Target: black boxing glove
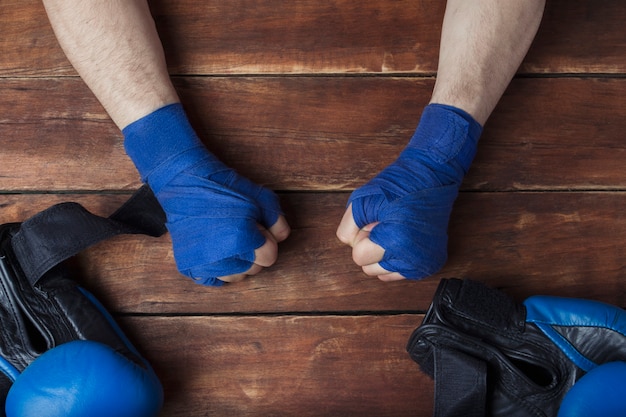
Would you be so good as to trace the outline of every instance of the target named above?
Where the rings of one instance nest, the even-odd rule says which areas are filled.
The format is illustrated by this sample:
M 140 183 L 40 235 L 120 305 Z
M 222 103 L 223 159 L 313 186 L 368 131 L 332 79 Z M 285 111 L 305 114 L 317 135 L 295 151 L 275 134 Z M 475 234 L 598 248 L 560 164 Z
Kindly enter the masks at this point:
M 566 395 L 578 380 L 604 364 L 626 360 L 626 313 L 622 309 L 601 302 L 545 296 L 534 296 L 518 304 L 501 292 L 470 280 L 444 279 L 440 284 L 430 308 L 421 325 L 412 334 L 407 348 L 411 356 L 435 381 L 435 415 L 440 417 L 461 416 L 503 416 L 512 417 L 533 416 L 542 417 L 557 416 Z M 626 408 L 626 397 L 621 405 Z M 562 412 L 562 416 L 573 415 Z
M 153 369 L 132 345 L 105 309 L 95 297 L 75 282 L 68 269 L 62 262 L 82 249 L 107 237 L 121 233 L 145 233 L 156 236 L 164 232 L 163 224 L 164 218 L 147 190 L 142 189 L 130 202 L 108 219 L 93 215 L 75 203 L 64 203 L 51 208 L 22 223 L 0 225 L 0 396 L 2 403 L 0 414 L 10 417 L 62 417 L 81 416 L 152 417 L 157 415 L 163 403 L 162 387 Z

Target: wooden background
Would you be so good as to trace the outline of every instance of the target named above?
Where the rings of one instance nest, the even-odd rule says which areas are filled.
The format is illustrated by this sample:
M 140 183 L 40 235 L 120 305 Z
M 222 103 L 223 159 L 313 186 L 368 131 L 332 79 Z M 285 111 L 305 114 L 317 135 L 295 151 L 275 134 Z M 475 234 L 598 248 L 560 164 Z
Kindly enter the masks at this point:
M 502 289 L 519 300 L 537 293 L 590 298 L 626 306 L 626 204 L 626 3 L 612 0 L 549 0 L 540 31 L 518 74 L 486 126 L 475 162 L 465 181 L 450 222 L 450 260 L 441 273 L 420 282 L 383 283 L 363 275 L 334 235 L 350 192 L 394 160 L 411 135 L 433 88 L 444 0 L 328 0 L 230 0 L 226 1 L 156 0 L 150 2 L 176 86 L 198 132 L 209 148 L 241 173 L 278 191 L 294 233 L 281 245 L 278 264 L 249 280 L 217 289 L 201 287 L 176 273 L 168 238 L 118 237 L 86 251 L 78 259 L 87 286 L 105 303 L 158 372 L 165 386 L 166 402 L 162 416 L 430 416 L 432 405 L 432 383 L 407 356 L 404 348 L 411 331 L 419 325 L 441 277 L 469 277 Z M 37 0 L 3 0 L 0 4 L 0 222 L 20 221 L 59 201 L 77 201 L 98 214 L 108 214 L 140 185 L 136 171 L 124 153 L 121 134 L 71 67 L 58 46 L 41 5 Z

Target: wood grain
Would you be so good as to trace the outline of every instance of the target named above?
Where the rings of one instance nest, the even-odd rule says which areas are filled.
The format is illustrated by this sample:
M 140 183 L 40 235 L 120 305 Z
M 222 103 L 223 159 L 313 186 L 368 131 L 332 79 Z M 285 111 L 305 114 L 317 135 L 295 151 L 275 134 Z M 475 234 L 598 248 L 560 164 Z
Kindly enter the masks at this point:
M 437 0 L 382 0 L 374 2 L 358 2 L 350 0 L 334 0 L 321 3 L 313 0 L 271 1 L 234 0 L 226 2 L 208 2 L 151 0 L 150 4 L 166 53 L 171 74 L 287 74 L 405 73 L 428 75 L 436 73 L 439 39 L 445 3 Z M 623 41 L 623 23 L 626 17 L 626 7 L 623 2 L 608 0 L 549 0 L 537 39 L 521 68 L 522 73 L 604 73 L 617 74 L 626 72 L 626 45 Z M 0 76 L 43 76 L 76 75 L 58 46 L 42 5 L 38 0 L 5 0 L 0 5 Z
M 198 133 L 212 151 L 242 174 L 273 189 L 295 191 L 349 191 L 363 184 L 396 158 L 414 131 L 422 109 L 428 102 L 433 83 L 430 79 L 371 77 L 254 77 L 235 78 L 211 77 L 207 78 L 177 78 L 176 84 Z M 624 147 L 623 133 L 626 129 L 626 80 L 619 78 L 552 78 L 548 79 L 519 79 L 514 81 L 486 126 L 476 159 L 464 184 L 464 190 L 596 190 L 625 189 L 626 183 L 623 173 Z M 0 166 L 1 190 L 128 190 L 139 187 L 138 175 L 123 150 L 123 138 L 80 79 L 40 79 L 0 80 Z
M 292 317 L 288 316 L 264 317 L 122 317 L 120 323 L 153 365 L 165 388 L 165 406 L 160 417 L 238 416 L 413 416 L 424 417 L 432 415 L 433 383 L 409 357 L 405 349 L 410 334 L 422 321 L 421 315 L 398 315 L 385 317 L 367 316 L 351 317 L 329 316 Z
M 440 273 L 420 282 L 384 283 L 364 275 L 351 261 L 350 248 L 342 246 L 335 236 L 335 229 L 344 210 L 347 194 L 285 194 L 281 196 L 293 231 L 291 237 L 279 246 L 279 260 L 274 266 L 243 282 L 219 288 L 203 287 L 178 274 L 175 269 L 168 235 L 158 239 L 144 237 L 119 237 L 98 245 L 79 256 L 75 263 L 81 281 L 115 311 L 122 313 L 185 314 L 276 313 L 398 311 L 424 312 L 428 307 L 440 277 L 472 278 L 502 289 L 520 301 L 533 294 L 545 294 L 595 299 L 626 307 L 626 285 L 623 278 L 626 234 L 626 221 L 621 213 L 626 205 L 626 193 L 585 192 L 581 193 L 462 193 L 453 212 L 450 228 L 449 262 Z M 3 197 L 0 213 L 3 222 L 19 221 L 58 201 L 79 201 L 95 213 L 108 214 L 126 197 L 119 195 L 59 195 L 53 196 L 20 195 Z
M 251 279 L 221 288 L 203 287 L 176 273 L 169 237 L 122 236 L 96 245 L 70 261 L 78 280 L 100 298 L 155 368 L 165 386 L 166 401 L 162 416 L 432 416 L 433 385 L 404 352 L 409 335 L 420 323 L 441 277 L 464 277 L 483 281 L 520 301 L 534 293 L 594 299 L 625 307 L 626 178 L 624 171 L 626 116 L 626 44 L 624 40 L 625 2 L 609 0 L 548 0 L 540 30 L 516 77 L 486 125 L 477 156 L 452 213 L 448 263 L 441 272 L 420 282 L 384 283 L 364 275 L 334 235 L 350 192 L 392 162 L 410 137 L 429 98 L 437 70 L 438 45 L 445 2 L 434 0 L 325 1 L 299 0 L 149 1 L 166 54 L 170 73 L 200 137 L 213 152 L 244 175 L 277 191 L 294 232 L 280 247 L 279 262 Z M 57 202 L 77 201 L 101 216 L 111 214 L 141 182 L 124 152 L 122 136 L 62 53 L 39 0 L 3 0 L 0 9 L 0 223 L 21 221 Z

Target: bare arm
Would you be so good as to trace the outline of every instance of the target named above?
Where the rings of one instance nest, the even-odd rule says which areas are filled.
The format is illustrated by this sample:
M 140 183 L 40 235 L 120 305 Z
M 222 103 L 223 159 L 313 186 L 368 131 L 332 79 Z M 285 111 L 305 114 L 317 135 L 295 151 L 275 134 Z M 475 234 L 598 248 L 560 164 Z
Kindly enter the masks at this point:
M 179 101 L 168 74 L 162 46 L 146 1 L 142 0 L 73 1 L 61 0 L 44 0 L 43 2 L 56 35 L 66 55 L 79 74 L 100 101 L 118 127 L 122 129 L 132 122 L 165 105 Z
M 452 106 L 465 112 L 481 125 L 485 123 L 510 82 L 529 48 L 542 18 L 545 0 L 448 0 L 442 30 L 437 78 L 430 104 Z M 380 265 L 386 250 L 369 239 L 377 223 L 368 224 L 360 229 L 356 222 L 351 204 L 346 211 L 337 230 L 337 236 L 342 242 L 351 246 L 353 259 L 367 275 L 376 276 L 385 281 L 404 279 L 403 275 L 384 268 Z M 414 167 L 414 171 L 422 170 L 430 176 L 432 168 Z M 406 222 L 410 222 L 420 214 L 414 212 L 407 215 Z M 410 183 L 414 180 L 408 174 L 402 182 Z M 391 237 L 383 245 L 395 240 Z M 460 186 L 460 180 L 454 184 Z M 437 185 L 429 184 L 426 188 Z
M 167 129 L 156 129 L 156 113 L 170 105 L 178 105 L 179 99 L 169 77 L 162 46 L 146 0 L 83 0 L 79 1 L 57 0 L 42 0 L 56 35 L 66 55 L 81 77 L 102 104 L 121 131 L 151 115 L 150 122 L 141 129 L 135 129 L 135 143 L 141 143 L 139 152 L 135 154 L 135 159 L 150 160 L 154 166 L 160 165 L 165 157 L 153 143 L 160 133 L 166 130 L 169 137 L 160 139 L 159 146 L 173 152 L 177 145 L 184 143 L 195 149 L 199 141 L 184 115 L 168 120 Z M 267 230 L 258 230 L 255 225 L 251 234 L 260 233 L 265 237 L 265 244 L 254 249 L 254 262 L 247 271 L 241 271 L 241 263 L 234 267 L 228 266 L 230 254 L 216 262 L 211 256 L 217 249 L 213 247 L 204 248 L 208 259 L 207 264 L 225 265 L 220 271 L 233 269 L 232 273 L 216 277 L 223 281 L 236 281 L 257 273 L 275 262 L 277 254 L 277 242 L 285 239 L 291 230 L 281 214 L 273 225 L 267 224 Z M 193 245 L 187 243 L 196 228 L 206 232 L 201 242 L 213 242 L 212 229 L 203 227 L 202 216 L 183 212 L 190 227 L 179 233 L 182 250 L 176 258 L 188 261 L 191 257 L 202 269 L 204 256 L 187 255 L 194 252 Z M 197 187 L 191 193 L 185 186 L 177 188 L 173 185 L 165 195 L 175 195 L 176 199 L 200 199 L 209 213 L 212 209 L 210 201 L 213 195 L 210 187 Z M 240 184 L 244 184 L 234 191 L 242 193 L 253 187 L 241 179 Z M 190 162 L 181 169 L 204 168 L 199 164 Z M 156 196 L 163 206 L 165 198 L 157 192 Z M 241 231 L 233 227 L 228 231 L 234 235 Z M 167 118 L 173 114 L 168 109 Z M 175 173 L 185 178 L 185 173 Z M 189 149 L 183 149 L 180 153 L 184 154 Z M 232 223 L 225 219 L 224 224 Z M 204 176 L 211 174 L 203 171 Z
M 437 78 L 431 102 L 452 105 L 468 112 L 481 124 L 485 123 L 519 67 L 535 36 L 542 18 L 545 0 L 471 0 L 448 0 L 442 30 Z

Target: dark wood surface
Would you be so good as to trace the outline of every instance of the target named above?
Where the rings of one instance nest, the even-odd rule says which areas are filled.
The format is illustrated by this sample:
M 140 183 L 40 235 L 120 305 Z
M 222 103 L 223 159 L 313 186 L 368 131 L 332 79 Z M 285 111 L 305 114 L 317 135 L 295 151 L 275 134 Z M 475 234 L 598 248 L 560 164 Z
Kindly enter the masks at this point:
M 134 236 L 117 237 L 87 250 L 74 261 L 88 287 L 103 301 L 155 367 L 164 384 L 167 398 L 162 416 L 430 416 L 432 411 L 432 383 L 404 351 L 410 332 L 418 326 L 442 277 L 468 277 L 486 282 L 519 300 L 538 293 L 590 298 L 626 306 L 625 262 L 626 256 L 626 136 L 626 4 L 609 0 L 549 1 L 540 31 L 518 74 L 485 127 L 477 155 L 451 217 L 449 260 L 442 272 L 420 282 L 383 283 L 363 275 L 334 235 L 350 192 L 394 160 L 414 130 L 435 80 L 439 36 L 445 2 L 430 0 L 327 1 L 158 1 L 150 2 L 165 47 L 171 74 L 196 129 L 209 148 L 241 173 L 278 191 L 294 233 L 281 246 L 277 264 L 248 281 L 218 289 L 202 287 L 176 274 L 168 235 L 157 239 Z M 20 221 L 59 201 L 77 201 L 98 214 L 109 214 L 141 184 L 135 169 L 124 153 L 122 137 L 92 94 L 76 75 L 57 44 L 40 2 L 33 0 L 5 0 L 0 5 L 0 222 Z

